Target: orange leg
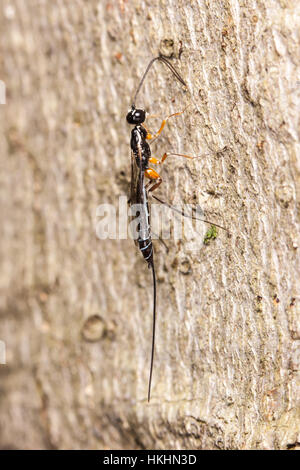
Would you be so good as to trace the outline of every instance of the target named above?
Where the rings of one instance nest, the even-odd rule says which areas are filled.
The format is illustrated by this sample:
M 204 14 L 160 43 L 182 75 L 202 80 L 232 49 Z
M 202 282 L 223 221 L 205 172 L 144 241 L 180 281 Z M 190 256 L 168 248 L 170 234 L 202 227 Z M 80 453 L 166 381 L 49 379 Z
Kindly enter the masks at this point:
M 200 157 L 195 157 L 183 154 L 175 153 L 164 153 L 163 157 L 159 160 L 154 157 L 150 157 L 149 162 L 153 164 L 161 164 L 165 161 L 167 157 L 171 155 L 185 157 L 183 158 L 193 159 L 198 158 Z
M 160 128 L 155 134 L 151 134 L 146 127 L 147 126 L 144 126 L 147 131 L 147 134 L 146 139 L 154 139 L 159 136 L 166 124 L 167 120 L 171 118 L 172 117 L 178 116 L 185 112 L 185 111 L 187 108 L 187 107 L 181 112 L 174 113 L 169 116 L 162 121 Z
M 146 177 L 151 181 L 146 185 L 146 189 L 150 192 L 152 192 L 159 187 L 162 182 L 162 178 L 160 176 L 155 170 L 151 168 L 147 168 L 144 173 L 145 177 Z M 175 207 L 170 204 L 163 201 L 153 194 L 152 197 L 162 204 L 181 214 L 182 216 L 197 220 L 200 220 L 204 222 L 209 224 L 214 225 L 228 232 L 229 233 L 227 229 L 213 222 L 203 219 L 201 219 L 193 215 L 189 215 L 184 212 L 179 210 Z M 168 155 L 175 155 L 182 156 L 186 158 L 198 158 L 196 157 L 192 157 L 182 154 L 169 154 L 165 153 L 160 161 L 152 156 L 148 161 L 154 164 L 161 164 L 164 162 Z
M 162 182 L 162 178 L 160 176 L 154 169 L 150 168 L 149 168 L 145 170 L 145 178 L 146 176 L 150 180 L 146 187 L 149 191 L 153 191 L 159 187 Z
M 145 186 L 149 191 L 153 191 L 159 187 L 162 182 L 162 178 L 160 176 L 154 169 L 150 168 L 147 168 L 144 173 L 146 178 L 150 179 L 149 183 Z M 166 159 L 169 155 L 181 156 L 185 158 L 192 159 L 198 157 L 194 157 L 183 154 L 171 153 L 164 153 L 164 154 L 160 160 L 154 157 L 150 157 L 149 162 L 153 164 L 157 164 L 161 165 Z

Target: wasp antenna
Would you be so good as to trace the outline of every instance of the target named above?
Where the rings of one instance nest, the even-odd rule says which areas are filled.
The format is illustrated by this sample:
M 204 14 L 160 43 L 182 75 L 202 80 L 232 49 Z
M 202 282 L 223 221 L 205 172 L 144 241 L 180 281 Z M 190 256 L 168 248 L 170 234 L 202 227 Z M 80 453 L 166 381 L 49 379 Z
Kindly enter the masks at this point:
M 158 56 L 158 57 L 153 58 L 149 63 L 140 82 L 136 92 L 133 99 L 132 106 L 135 107 L 135 103 L 139 92 L 150 69 L 155 61 L 160 61 L 165 64 L 174 75 L 178 81 L 184 85 L 185 86 L 187 86 L 185 82 L 178 72 L 174 67 L 166 58 L 162 56 Z
M 159 60 L 163 62 L 171 71 L 180 83 L 181 83 L 185 86 L 187 86 L 186 82 L 185 82 L 181 76 L 171 63 L 164 57 L 163 56 L 159 56 Z

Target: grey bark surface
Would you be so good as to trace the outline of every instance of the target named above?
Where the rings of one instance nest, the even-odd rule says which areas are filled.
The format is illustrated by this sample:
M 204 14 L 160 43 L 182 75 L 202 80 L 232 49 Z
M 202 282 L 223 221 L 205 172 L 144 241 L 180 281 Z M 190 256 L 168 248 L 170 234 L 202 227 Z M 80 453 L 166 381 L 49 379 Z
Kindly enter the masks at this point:
M 256 449 L 296 448 L 299 442 L 299 393 L 297 389 L 299 362 L 300 265 L 299 261 L 300 151 L 300 6 L 298 0 L 258 1 L 130 1 L 2 0 L 0 10 L 0 78 L 7 85 L 6 105 L 0 105 L 1 203 L 0 339 L 6 343 L 6 365 L 0 365 L 0 444 L 2 448 L 83 448 Z M 120 196 L 127 196 L 130 178 L 129 128 L 124 119 L 135 89 L 150 59 L 160 52 L 169 56 L 189 85 L 186 91 L 160 63 L 153 66 L 137 103 L 163 118 L 190 105 L 184 114 L 169 123 L 161 138 L 153 144 L 153 155 L 159 158 L 166 150 L 204 157 L 193 161 L 170 157 L 161 169 L 163 184 L 157 194 L 170 202 L 199 204 L 207 217 L 229 228 L 231 237 L 219 230 L 218 237 L 207 246 L 202 243 L 207 227 L 203 226 L 193 250 L 188 250 L 188 240 L 167 241 L 169 252 L 157 242 L 154 248 L 158 283 L 158 322 L 152 400 L 147 404 L 147 389 L 152 327 L 152 275 L 131 240 L 99 240 L 96 235 L 96 207 L 105 202 L 118 207 Z M 159 125 L 159 118 L 148 123 L 152 130 Z

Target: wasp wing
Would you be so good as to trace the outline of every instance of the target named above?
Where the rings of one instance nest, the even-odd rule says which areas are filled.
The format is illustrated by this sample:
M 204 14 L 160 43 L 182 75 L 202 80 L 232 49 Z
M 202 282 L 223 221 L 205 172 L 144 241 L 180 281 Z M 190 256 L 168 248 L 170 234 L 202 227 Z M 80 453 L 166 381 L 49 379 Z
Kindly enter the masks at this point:
M 136 158 L 133 152 L 131 152 L 131 174 L 130 195 L 130 205 L 136 204 L 140 203 L 140 180 L 141 172 L 139 167 L 136 162 Z
M 131 151 L 131 174 L 130 197 L 130 224 L 131 234 L 134 240 L 135 244 L 138 244 L 138 239 L 140 234 L 141 226 L 141 219 L 143 220 L 144 205 L 145 199 L 144 177 L 144 173 L 141 169 L 137 162 L 137 161 L 142 162 L 141 152 L 139 149 L 139 153 L 138 157 Z

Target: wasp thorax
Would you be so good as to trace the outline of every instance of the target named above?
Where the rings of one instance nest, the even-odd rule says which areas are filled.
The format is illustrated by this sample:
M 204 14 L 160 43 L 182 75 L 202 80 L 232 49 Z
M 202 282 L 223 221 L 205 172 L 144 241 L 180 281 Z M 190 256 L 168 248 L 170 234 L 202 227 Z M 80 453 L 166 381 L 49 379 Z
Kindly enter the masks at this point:
M 136 109 L 133 105 L 126 117 L 127 122 L 134 125 L 143 123 L 145 120 L 146 115 L 145 110 L 141 109 Z

